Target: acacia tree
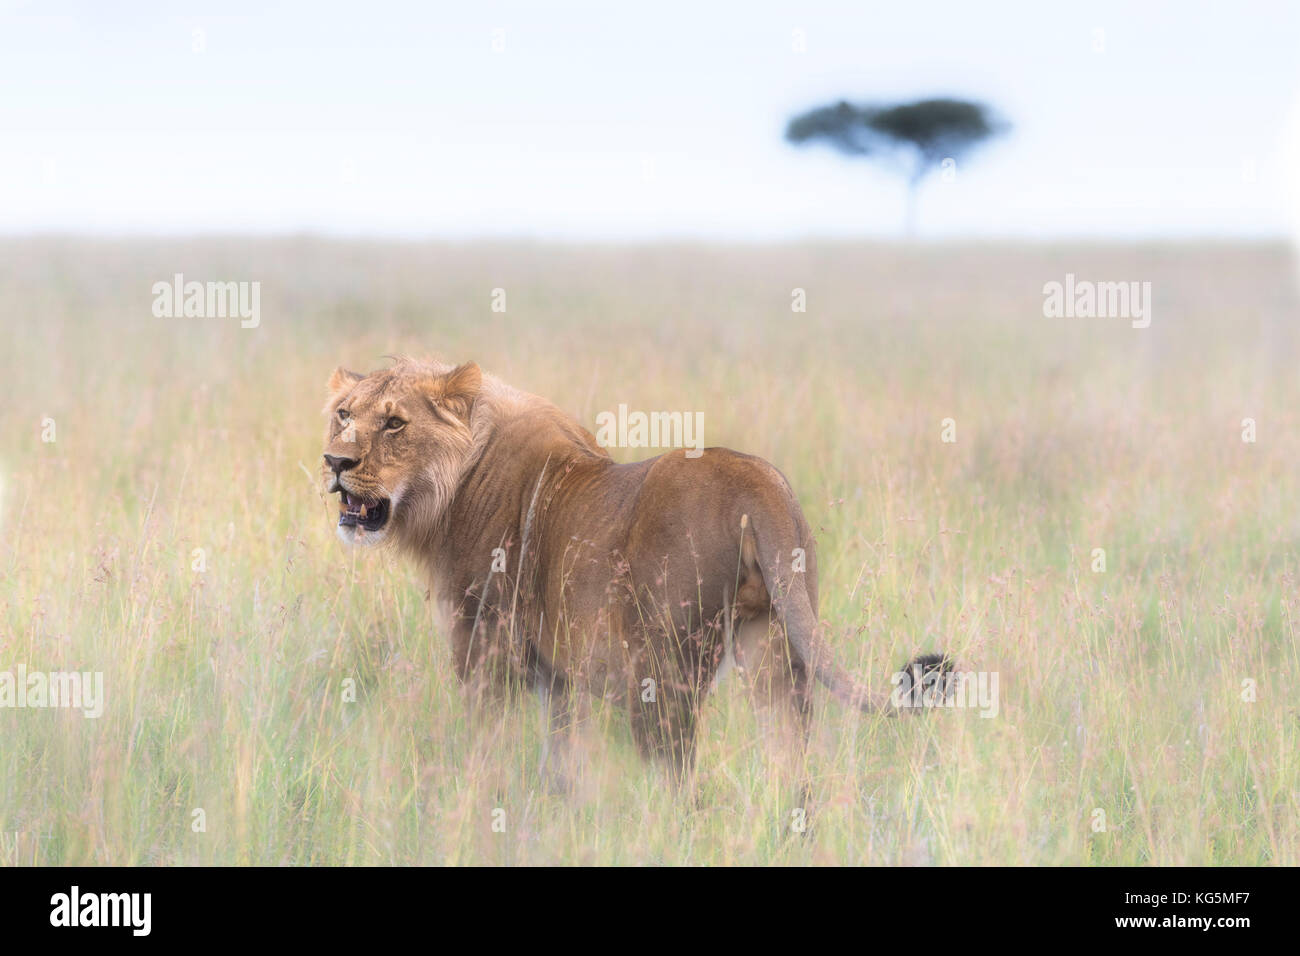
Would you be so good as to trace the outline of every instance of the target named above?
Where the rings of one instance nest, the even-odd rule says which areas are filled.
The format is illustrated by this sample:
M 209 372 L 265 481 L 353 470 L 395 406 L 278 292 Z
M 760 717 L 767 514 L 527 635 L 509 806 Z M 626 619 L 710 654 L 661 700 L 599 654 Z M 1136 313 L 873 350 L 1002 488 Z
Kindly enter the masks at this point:
M 791 119 L 786 130 L 785 139 L 796 145 L 823 142 L 847 156 L 889 159 L 905 178 L 907 188 L 906 229 L 909 235 L 914 232 L 917 200 L 920 185 L 927 175 L 946 159 L 957 160 L 988 138 L 1007 129 L 1007 125 L 995 119 L 983 104 L 961 100 L 940 98 L 888 106 L 856 105 L 844 101 L 810 110 Z

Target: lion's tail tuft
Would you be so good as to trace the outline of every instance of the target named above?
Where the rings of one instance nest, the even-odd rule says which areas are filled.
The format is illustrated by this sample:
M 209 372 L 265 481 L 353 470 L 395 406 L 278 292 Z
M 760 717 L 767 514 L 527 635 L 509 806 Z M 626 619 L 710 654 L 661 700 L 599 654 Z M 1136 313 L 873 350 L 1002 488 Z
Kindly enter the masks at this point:
M 781 568 L 782 558 L 801 546 L 792 520 L 787 528 L 779 529 L 752 524 L 757 546 L 758 563 L 771 600 L 774 614 L 783 624 L 791 647 L 795 654 L 820 682 L 844 703 L 868 713 L 896 716 L 900 713 L 885 692 L 873 693 L 836 663 L 824 638 L 825 627 L 817 618 L 812 608 L 808 589 L 797 571 Z M 914 681 L 932 680 L 935 673 L 945 675 L 953 671 L 953 662 L 944 653 L 918 656 L 905 668 Z

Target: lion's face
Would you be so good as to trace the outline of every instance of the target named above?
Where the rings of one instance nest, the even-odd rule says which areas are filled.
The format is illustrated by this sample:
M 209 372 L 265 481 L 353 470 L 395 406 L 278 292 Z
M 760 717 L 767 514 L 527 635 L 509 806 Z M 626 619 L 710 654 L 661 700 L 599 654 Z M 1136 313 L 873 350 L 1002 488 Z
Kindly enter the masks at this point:
M 451 369 L 403 361 L 392 368 L 365 376 L 339 368 L 332 377 L 322 475 L 329 493 L 339 493 L 338 534 L 348 544 L 376 544 L 392 536 L 416 536 L 437 524 L 453 494 L 473 444 L 469 418 L 481 383 L 481 371 L 472 363 Z

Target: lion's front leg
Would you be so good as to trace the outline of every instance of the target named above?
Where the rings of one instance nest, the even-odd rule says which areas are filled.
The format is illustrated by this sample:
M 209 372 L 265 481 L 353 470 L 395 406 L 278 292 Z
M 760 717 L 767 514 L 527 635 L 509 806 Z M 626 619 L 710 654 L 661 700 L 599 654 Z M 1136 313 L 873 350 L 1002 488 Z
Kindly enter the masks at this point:
M 684 644 L 693 638 L 680 639 L 666 628 L 647 627 L 642 629 L 639 644 L 640 652 L 629 664 L 629 685 L 626 693 L 633 736 L 641 756 L 664 767 L 676 786 L 689 790 L 693 776 L 697 726 L 703 691 L 700 685 L 700 661 L 687 653 Z
M 508 630 L 494 621 L 486 621 L 479 617 L 461 614 L 457 616 L 452 625 L 450 640 L 454 671 L 464 690 L 471 717 L 476 722 L 486 717 L 499 715 L 508 694 L 514 672 L 508 651 Z
M 543 786 L 551 793 L 567 797 L 574 795 L 579 767 L 575 739 L 578 721 L 578 707 L 573 690 L 566 681 L 555 676 L 538 675 L 534 688 L 539 700 L 544 721 L 539 766 Z

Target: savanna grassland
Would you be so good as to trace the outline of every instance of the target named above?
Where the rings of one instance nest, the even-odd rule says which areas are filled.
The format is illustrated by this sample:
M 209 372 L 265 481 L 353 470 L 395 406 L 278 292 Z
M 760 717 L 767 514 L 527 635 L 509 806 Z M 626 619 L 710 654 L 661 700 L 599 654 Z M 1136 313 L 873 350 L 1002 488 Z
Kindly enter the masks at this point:
M 337 243 L 316 240 L 88 241 L 45 238 L 0 242 L 5 404 L 0 433 L 0 671 L 103 671 L 106 705 L 98 720 L 68 709 L 0 709 L 0 864 L 1300 864 L 1300 736 L 1296 701 L 1300 557 L 1300 351 L 1293 260 L 1281 245 L 579 246 Z M 768 771 L 759 725 L 740 690 L 726 682 L 705 708 L 695 794 L 685 797 L 637 757 L 624 723 L 598 711 L 584 736 L 583 777 L 568 798 L 538 786 L 542 714 L 528 698 L 472 729 L 421 577 L 393 553 L 347 551 L 335 537 L 336 506 L 316 484 L 328 374 L 338 364 L 370 371 L 396 352 L 475 361 L 519 387 L 549 397 L 591 429 L 600 410 L 702 410 L 707 441 L 763 456 L 787 473 L 819 538 L 822 617 L 831 622 L 837 659 L 884 690 L 895 666 L 917 652 L 947 649 L 961 668 L 999 674 L 997 716 L 957 708 L 902 722 L 851 714 L 820 690 L 808 766 L 815 817 L 808 833 L 791 832 L 795 794 Z M 1153 320 L 1044 318 L 1042 286 L 1065 277 L 1152 282 Z M 180 272 L 188 279 L 261 282 L 261 320 L 153 317 L 151 285 Z M 794 289 L 806 290 L 807 312 L 791 312 Z M 505 289 L 506 312 L 492 312 L 493 289 Z M 953 419 L 956 442 L 941 441 L 943 419 Z

